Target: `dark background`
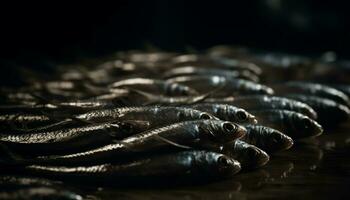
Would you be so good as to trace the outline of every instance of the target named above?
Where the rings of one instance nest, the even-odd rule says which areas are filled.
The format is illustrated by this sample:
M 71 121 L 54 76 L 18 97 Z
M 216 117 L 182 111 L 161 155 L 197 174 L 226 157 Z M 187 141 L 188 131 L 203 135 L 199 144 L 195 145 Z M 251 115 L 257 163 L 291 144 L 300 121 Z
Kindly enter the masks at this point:
M 17 63 L 36 68 L 43 68 L 43 62 L 71 62 L 82 57 L 86 57 L 106 55 L 115 51 L 153 46 L 168 50 L 203 49 L 218 44 L 236 44 L 272 50 L 276 50 L 302 54 L 317 54 L 330 50 L 336 51 L 341 57 L 349 57 L 350 31 L 350 20 L 349 8 L 344 1 L 317 1 L 271 0 L 237 1 L 133 1 L 122 0 L 114 4 L 101 4 L 83 3 L 78 5 L 62 4 L 36 5 L 20 3 L 9 6 L 2 6 L 1 15 L 1 63 Z

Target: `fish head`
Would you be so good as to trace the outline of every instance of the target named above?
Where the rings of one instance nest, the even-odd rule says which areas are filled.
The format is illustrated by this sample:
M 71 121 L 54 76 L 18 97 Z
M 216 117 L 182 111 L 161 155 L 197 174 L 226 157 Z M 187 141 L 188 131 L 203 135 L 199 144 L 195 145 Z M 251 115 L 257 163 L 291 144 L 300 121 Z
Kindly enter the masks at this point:
M 247 130 L 242 126 L 238 124 L 231 122 L 227 121 L 215 120 L 209 120 L 205 122 L 201 128 L 210 141 L 221 143 L 226 143 L 242 137 L 246 134 Z
M 232 109 L 232 111 L 229 111 L 229 114 L 230 118 L 237 120 L 237 122 L 242 123 L 249 123 L 256 124 L 257 122 L 257 121 L 254 115 L 250 114 L 250 113 L 243 109 Z
M 302 114 L 296 113 L 292 118 L 294 126 L 294 131 L 296 131 L 300 137 L 300 138 L 305 137 L 313 137 L 322 134 L 323 130 L 322 126 L 315 121 L 308 117 Z
M 293 139 L 279 131 L 278 130 L 267 127 L 262 127 L 262 138 L 261 138 L 263 146 L 264 145 L 263 149 L 269 152 L 273 152 L 278 151 L 289 149 L 293 144 Z
M 191 88 L 185 85 L 180 84 L 176 83 L 168 82 L 170 84 L 167 84 L 166 93 L 169 95 L 185 96 L 194 95 L 198 95 L 198 92 Z
M 233 175 L 239 172 L 241 168 L 241 166 L 239 162 L 230 157 L 220 153 L 210 152 L 203 151 L 200 155 L 196 157 L 196 165 L 202 169 L 201 171 L 206 174 L 210 176 L 214 176 L 216 178 L 228 177 Z
M 237 159 L 241 164 L 244 169 L 244 167 L 249 168 L 253 168 L 260 167 L 264 165 L 269 161 L 269 157 L 267 153 L 264 151 L 253 145 L 247 144 L 243 144 L 243 147 L 239 147 L 239 150 L 234 149 L 236 156 L 237 154 Z
M 213 115 L 209 113 L 197 110 L 190 108 L 185 108 L 187 109 L 180 110 L 177 115 L 179 121 L 190 120 L 201 120 L 199 119 L 207 120 L 211 119 L 214 120 L 218 120 L 218 118 Z

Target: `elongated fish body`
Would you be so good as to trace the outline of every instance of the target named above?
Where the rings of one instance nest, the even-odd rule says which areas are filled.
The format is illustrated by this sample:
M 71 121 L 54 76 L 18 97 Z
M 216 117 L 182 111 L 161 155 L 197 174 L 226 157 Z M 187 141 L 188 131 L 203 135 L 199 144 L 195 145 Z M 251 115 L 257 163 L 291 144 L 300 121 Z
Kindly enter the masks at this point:
M 83 152 L 73 154 L 69 154 L 61 156 L 43 156 L 32 159 L 23 159 L 19 160 L 14 157 L 13 164 L 42 164 L 65 165 L 90 165 L 103 163 L 106 160 L 120 162 L 155 151 L 165 151 L 171 149 L 189 149 L 191 148 L 209 150 L 217 150 L 221 144 L 234 141 L 234 140 L 243 136 L 246 131 L 244 127 L 230 122 L 218 120 L 198 120 L 196 121 L 190 121 L 173 124 L 137 134 L 116 142 L 94 149 Z
M 1 191 L 0 194 L 0 199 L 12 200 L 25 199 L 50 199 L 71 200 L 82 200 L 83 198 L 82 196 L 71 191 L 66 190 L 53 187 L 41 186 L 37 186 L 35 187 L 31 187 L 13 190 L 11 191 Z
M 298 139 L 308 137 L 312 137 L 320 135 L 323 131 L 322 127 L 317 122 L 302 114 L 293 111 L 281 110 L 258 110 L 256 111 L 251 111 L 252 114 L 255 115 L 258 121 L 261 125 L 270 127 L 278 130 L 282 132 L 288 136 L 294 139 Z
M 293 145 L 293 139 L 288 136 L 277 130 L 272 128 L 259 125 L 247 125 L 243 126 L 247 129 L 247 133 L 243 138 L 242 136 L 241 140 L 249 144 L 254 145 L 259 148 L 267 152 L 271 153 L 288 149 Z
M 309 105 L 317 112 L 318 116 L 317 121 L 323 125 L 321 126 L 327 127 L 331 127 L 340 123 L 344 122 L 349 118 L 350 112 L 349 108 L 346 106 L 338 103 L 332 100 L 315 96 L 304 95 L 300 94 L 287 94 L 286 97 L 300 101 L 305 103 Z
M 196 91 L 192 89 L 187 86 L 176 83 L 166 82 L 168 81 L 158 79 L 138 78 L 129 78 L 131 79 L 126 79 L 115 82 L 110 85 L 111 88 L 130 88 L 147 92 L 154 94 L 160 94 L 172 96 L 179 96 L 196 95 L 197 93 Z
M 220 151 L 224 154 L 229 156 L 238 161 L 241 165 L 242 169 L 247 169 L 260 167 L 264 165 L 269 161 L 269 157 L 267 153 L 255 146 L 240 140 L 236 140 L 236 141 L 224 145 L 222 151 Z
M 246 70 L 256 75 L 260 75 L 262 72 L 261 68 L 254 64 L 255 63 L 251 63 L 244 61 L 230 58 L 218 57 L 209 57 L 204 55 L 186 54 L 184 55 L 180 55 L 172 59 L 174 65 L 178 67 L 183 66 L 190 66 L 206 68 L 224 69 L 228 69 L 238 71 L 244 71 Z
M 55 131 L 29 133 L 23 134 L 0 134 L 0 142 L 8 146 L 12 150 L 18 153 L 24 153 L 25 156 L 42 155 L 57 155 L 77 152 L 94 148 L 108 144 L 115 140 L 120 140 L 127 137 L 147 130 L 149 126 L 149 122 L 139 121 L 126 121 L 124 122 L 105 123 L 83 126 L 83 127 L 63 129 Z
M 220 153 L 206 151 L 192 150 L 187 151 L 156 154 L 151 155 L 146 158 L 140 158 L 121 164 L 106 164 L 90 166 L 67 167 L 57 166 L 46 166 L 34 165 L 25 167 L 27 171 L 40 175 L 44 175 L 52 177 L 61 178 L 79 179 L 84 178 L 96 180 L 96 179 L 113 180 L 122 183 L 128 180 L 134 180 L 132 181 L 160 178 L 165 180 L 170 177 L 175 178 L 185 177 L 190 178 L 228 178 L 240 171 L 240 166 L 239 162 L 227 156 Z
M 331 87 L 332 87 L 342 92 L 348 96 L 349 98 L 350 94 L 350 84 L 326 84 L 329 85 Z
M 247 110 L 273 109 L 277 109 L 293 111 L 301 113 L 308 116 L 312 119 L 317 119 L 317 114 L 315 110 L 307 104 L 300 101 L 295 100 L 283 97 L 272 96 L 262 95 L 246 95 L 248 96 L 229 97 L 218 99 L 220 98 L 209 98 L 204 101 L 212 102 L 225 103 L 246 109 Z
M 325 98 L 330 99 L 340 104 L 346 105 L 349 106 L 349 97 L 341 91 L 329 86 L 315 83 L 299 82 L 293 81 L 295 82 L 288 82 L 283 84 L 275 85 L 273 87 L 275 91 L 276 89 L 276 94 L 281 94 L 281 95 L 294 93 L 307 95 L 318 96 L 322 98 Z
M 214 75 L 193 75 L 189 76 L 178 76 L 167 80 L 169 81 L 179 83 L 190 87 L 201 93 L 207 92 L 219 88 L 220 90 L 215 92 L 210 96 L 217 96 L 221 97 L 223 96 L 238 95 L 261 94 L 265 94 L 269 95 L 273 94 L 273 90 L 270 87 L 260 84 L 247 80 L 229 77 Z
M 199 103 L 201 104 L 197 104 L 191 105 L 192 108 L 206 112 L 211 114 L 219 118 L 219 119 L 238 123 L 252 123 L 256 125 L 257 121 L 254 116 L 245 110 L 231 105 L 226 104 L 206 103 Z
M 197 67 L 191 66 L 188 66 L 184 67 L 178 67 L 170 70 L 165 73 L 164 72 L 164 77 L 167 78 L 175 77 L 180 76 L 202 75 L 213 75 L 222 76 L 230 78 L 237 78 L 244 79 L 256 82 L 259 80 L 258 76 L 257 76 L 253 73 L 249 72 L 248 70 L 244 71 L 237 71 L 226 69 L 206 68 Z
M 147 121 L 150 123 L 150 127 L 154 127 L 183 121 L 201 119 L 217 119 L 213 116 L 208 113 L 189 108 L 178 107 L 164 106 L 146 106 L 142 107 L 125 107 L 110 109 L 101 110 L 97 110 L 74 116 L 77 118 L 85 121 L 94 122 L 99 122 L 115 120 L 134 120 Z
M 18 113 L 20 114 L 6 114 L 0 115 L 0 130 L 9 130 L 12 128 L 33 128 L 47 125 L 47 124 L 56 122 L 56 121 L 44 115 L 28 114 L 22 114 Z

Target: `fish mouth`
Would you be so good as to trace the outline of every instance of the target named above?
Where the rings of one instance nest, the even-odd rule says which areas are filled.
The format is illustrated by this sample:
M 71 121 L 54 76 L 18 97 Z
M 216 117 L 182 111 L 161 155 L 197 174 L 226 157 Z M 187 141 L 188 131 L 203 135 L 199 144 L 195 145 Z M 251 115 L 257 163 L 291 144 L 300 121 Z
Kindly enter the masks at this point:
M 260 167 L 266 165 L 270 159 L 269 155 L 265 152 L 262 150 L 260 150 L 259 153 L 256 164 L 256 167 Z
M 280 146 L 282 147 L 281 150 L 286 150 L 291 148 L 294 144 L 294 142 L 292 138 L 288 136 L 284 136 L 283 138 L 283 142 L 281 143 L 284 143 Z

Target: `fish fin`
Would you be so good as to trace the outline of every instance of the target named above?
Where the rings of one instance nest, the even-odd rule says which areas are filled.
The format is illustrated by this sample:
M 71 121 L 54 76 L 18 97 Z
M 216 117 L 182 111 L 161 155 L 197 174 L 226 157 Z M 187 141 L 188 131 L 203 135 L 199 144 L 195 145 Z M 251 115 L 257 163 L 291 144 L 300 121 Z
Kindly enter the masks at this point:
M 158 101 L 156 100 L 159 99 L 159 96 L 155 95 L 151 93 L 146 92 L 131 88 L 127 88 L 131 93 L 135 93 L 140 95 L 146 98 L 147 100 L 148 101 L 143 104 L 144 106 L 152 104 Z
M 199 103 L 204 101 L 204 100 L 208 98 L 213 94 L 221 90 L 224 86 L 219 86 L 221 87 L 218 87 L 214 89 L 213 90 L 198 96 L 197 96 L 191 100 L 190 100 L 187 102 L 185 103 L 189 105 Z
M 167 143 L 176 147 L 178 147 L 184 149 L 191 149 L 191 147 L 184 145 L 179 144 L 171 141 L 165 138 L 158 135 L 157 138 Z

